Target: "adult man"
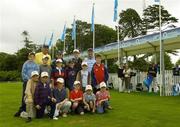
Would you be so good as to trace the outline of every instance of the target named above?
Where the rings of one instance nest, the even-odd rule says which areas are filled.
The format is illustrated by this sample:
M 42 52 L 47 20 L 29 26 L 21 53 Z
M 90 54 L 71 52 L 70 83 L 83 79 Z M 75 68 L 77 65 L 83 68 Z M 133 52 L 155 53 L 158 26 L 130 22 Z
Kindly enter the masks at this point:
M 29 52 L 28 59 L 23 65 L 22 70 L 23 89 L 22 96 L 22 100 L 21 107 L 20 107 L 18 112 L 14 114 L 16 115 L 13 116 L 18 117 L 19 117 L 21 113 L 21 112 L 26 111 L 26 105 L 24 99 L 26 86 L 27 82 L 31 77 L 31 72 L 36 71 L 40 72 L 39 71 L 39 67 L 34 61 L 35 57 L 35 53 L 31 52 L 30 54 Z
M 51 56 L 48 54 L 49 50 L 49 46 L 45 45 L 44 44 L 41 50 L 43 52 L 36 53 L 35 56 L 35 62 L 39 65 L 43 64 L 42 59 L 44 55 L 47 55 L 49 59 L 48 61 L 48 65 L 52 64 L 51 63 Z
M 82 59 L 80 57 L 80 53 L 78 49 L 74 49 L 73 52 L 74 58 L 71 59 L 73 60 L 75 65 L 74 66 L 76 70 L 76 76 L 77 74 L 82 68 L 81 67 Z

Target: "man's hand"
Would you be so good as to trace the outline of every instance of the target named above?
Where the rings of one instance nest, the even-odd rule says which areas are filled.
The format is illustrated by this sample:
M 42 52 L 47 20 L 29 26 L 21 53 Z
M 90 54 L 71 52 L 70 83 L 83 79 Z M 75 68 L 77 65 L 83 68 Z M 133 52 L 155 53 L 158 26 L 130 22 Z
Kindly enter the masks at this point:
M 36 105 L 36 107 L 38 110 L 41 109 L 40 105 Z
M 55 98 L 51 98 L 51 101 L 55 103 L 56 103 L 56 99 Z

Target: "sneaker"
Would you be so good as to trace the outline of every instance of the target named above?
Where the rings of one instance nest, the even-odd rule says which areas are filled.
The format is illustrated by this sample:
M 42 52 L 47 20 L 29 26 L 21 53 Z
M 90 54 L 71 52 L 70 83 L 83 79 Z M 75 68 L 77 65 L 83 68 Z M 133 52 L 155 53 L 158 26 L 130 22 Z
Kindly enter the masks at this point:
M 27 118 L 26 123 L 28 123 L 32 121 L 32 118 L 28 117 L 28 120 Z
M 84 115 L 84 112 L 81 112 L 80 115 Z
M 112 107 L 110 106 L 107 107 L 109 108 L 107 109 L 112 110 Z
M 15 113 L 14 116 L 15 117 L 20 117 L 20 113 L 21 114 L 19 111 Z
M 53 117 L 53 120 L 58 120 L 58 118 L 57 117 Z
M 65 113 L 61 116 L 63 117 L 67 117 L 67 114 Z
M 130 90 L 127 92 L 130 93 Z

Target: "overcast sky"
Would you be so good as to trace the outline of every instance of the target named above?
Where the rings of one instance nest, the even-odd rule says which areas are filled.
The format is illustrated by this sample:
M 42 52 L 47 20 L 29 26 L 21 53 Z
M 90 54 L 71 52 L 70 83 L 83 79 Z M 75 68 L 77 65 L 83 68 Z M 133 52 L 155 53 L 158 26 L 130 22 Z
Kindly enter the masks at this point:
M 38 44 L 42 44 L 44 40 L 45 36 L 50 37 L 52 31 L 54 31 L 55 37 L 56 39 L 61 35 L 65 21 L 67 24 L 70 27 L 73 21 L 74 14 L 76 17 L 76 19 L 80 19 L 84 21 L 91 22 L 91 10 L 93 2 L 95 3 L 95 23 L 104 24 L 114 28 L 113 17 L 113 12 L 114 0 L 0 0 L 0 52 L 14 53 L 23 46 L 22 39 L 21 35 L 22 31 L 27 30 L 30 35 L 32 40 Z M 141 16 L 143 8 L 143 0 L 119 0 L 119 12 L 128 8 L 132 8 L 136 10 Z M 169 12 L 171 14 L 180 20 L 180 0 L 162 0 L 162 4 Z M 146 6 L 154 4 L 154 0 L 146 0 Z M 175 60 L 178 57 L 174 57 Z

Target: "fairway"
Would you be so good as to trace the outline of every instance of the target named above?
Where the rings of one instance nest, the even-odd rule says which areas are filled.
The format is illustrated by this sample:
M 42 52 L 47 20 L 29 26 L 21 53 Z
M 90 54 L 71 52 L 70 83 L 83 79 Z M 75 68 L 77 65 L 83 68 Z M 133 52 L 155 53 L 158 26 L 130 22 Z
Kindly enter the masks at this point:
M 116 127 L 176 127 L 180 126 L 180 96 L 176 97 L 159 97 L 158 95 L 145 93 L 133 93 L 129 94 L 123 93 L 119 93 L 116 91 L 111 91 L 111 104 L 114 109 L 102 115 L 96 114 L 93 115 L 89 114 L 85 114 L 84 116 L 74 115 L 70 115 L 66 118 L 61 118 L 57 121 L 51 120 L 47 118 L 40 120 L 35 119 L 30 123 L 25 123 L 25 120 L 21 118 L 17 118 L 13 117 L 14 114 L 17 110 L 20 104 L 21 96 L 21 83 L 0 83 L 0 127 L 22 127 L 26 126 L 29 127 L 33 126 L 40 127 L 80 127 L 111 127 L 109 126 Z

